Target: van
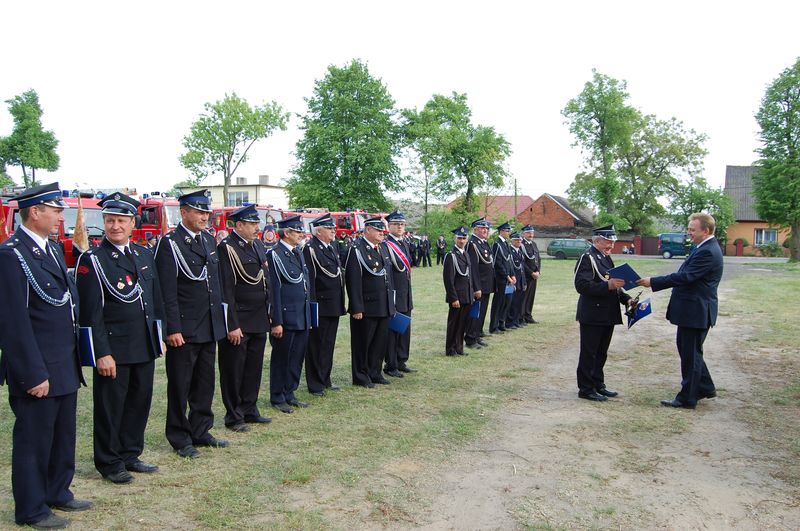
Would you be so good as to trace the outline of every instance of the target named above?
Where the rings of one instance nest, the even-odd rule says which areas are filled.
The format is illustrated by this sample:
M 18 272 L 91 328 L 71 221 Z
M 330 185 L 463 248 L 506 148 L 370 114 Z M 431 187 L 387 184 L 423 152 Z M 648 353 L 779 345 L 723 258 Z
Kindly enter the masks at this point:
M 668 259 L 674 256 L 686 256 L 691 246 L 691 244 L 687 234 L 683 233 L 662 233 L 658 235 L 658 254 L 662 256 L 664 259 Z
M 547 250 L 547 254 L 558 259 L 576 258 L 583 254 L 591 245 L 587 240 L 581 239 L 553 239 L 548 245 Z

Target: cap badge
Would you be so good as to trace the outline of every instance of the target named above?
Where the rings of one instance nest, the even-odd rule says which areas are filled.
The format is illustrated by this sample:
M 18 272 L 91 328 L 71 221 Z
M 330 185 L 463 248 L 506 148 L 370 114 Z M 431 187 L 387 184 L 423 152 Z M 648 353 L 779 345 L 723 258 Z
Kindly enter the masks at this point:
M 115 194 L 113 198 L 114 200 L 119 201 L 121 198 L 120 194 Z

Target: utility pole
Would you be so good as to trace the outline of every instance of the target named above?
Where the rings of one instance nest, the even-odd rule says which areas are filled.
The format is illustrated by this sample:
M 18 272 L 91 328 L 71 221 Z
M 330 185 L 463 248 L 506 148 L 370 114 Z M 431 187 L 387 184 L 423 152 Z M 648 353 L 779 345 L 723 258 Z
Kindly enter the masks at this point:
M 513 219 L 516 224 L 516 220 L 517 222 L 518 205 L 517 198 L 518 200 L 517 185 L 517 180 L 518 179 L 514 178 L 514 214 Z

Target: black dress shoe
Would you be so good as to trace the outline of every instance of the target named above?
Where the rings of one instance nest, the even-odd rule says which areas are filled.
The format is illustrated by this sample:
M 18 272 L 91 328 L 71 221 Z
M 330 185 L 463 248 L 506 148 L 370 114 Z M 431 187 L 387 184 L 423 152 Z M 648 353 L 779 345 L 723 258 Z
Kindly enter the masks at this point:
M 671 400 L 661 400 L 660 402 L 662 406 L 676 408 L 694 409 L 697 407 L 694 405 L 685 404 L 677 399 L 673 399 Z
M 488 347 L 489 345 L 489 344 L 481 339 L 478 339 L 477 342 L 479 344 L 483 347 Z
M 180 457 L 194 459 L 199 457 L 200 453 L 195 447 L 191 445 L 186 446 L 176 450 L 176 452 Z
M 325 395 L 324 389 L 319 391 L 309 391 L 310 394 L 314 396 L 320 397 L 324 397 Z
M 62 529 L 68 527 L 70 523 L 70 520 L 56 515 L 51 513 L 50 515 L 36 522 L 28 524 L 35 529 Z
M 296 399 L 293 399 L 286 402 L 291 406 L 299 408 L 305 408 L 309 407 L 309 403 L 302 402 Z
M 468 348 L 475 349 L 481 349 L 482 347 L 478 342 L 471 344 L 466 344 L 464 345 Z
M 526 317 L 525 319 L 524 317 L 524 322 L 529 323 L 527 324 L 532 324 L 536 322 L 534 319 Z
M 384 370 L 384 373 L 390 376 L 398 378 L 402 378 L 405 376 L 399 370 L 395 369 L 390 371 Z
M 490 330 L 490 332 L 489 333 L 485 333 L 481 332 L 479 335 L 480 338 L 487 337 L 491 337 L 493 335 Z
M 508 329 L 508 328 L 504 326 L 500 327 L 498 327 L 497 331 L 494 333 L 499 333 L 501 334 L 509 330 Z
M 334 384 L 333 384 L 327 388 L 328 390 L 333 391 L 338 391 L 342 389 L 338 386 Z
M 466 352 L 457 352 L 456 355 L 459 356 L 467 356 L 470 355 Z
M 208 438 L 198 441 L 193 442 L 194 446 L 207 447 L 221 448 L 225 448 L 229 446 L 229 442 L 226 440 L 217 439 L 214 437 L 209 435 Z
M 139 473 L 154 473 L 160 469 L 157 465 L 146 463 L 138 459 L 132 463 L 126 465 L 126 470 Z
M 597 393 L 607 397 L 614 397 L 618 396 L 619 392 L 610 389 L 604 388 L 600 388 L 602 389 L 597 389 Z
M 250 417 L 245 417 L 244 420 L 245 423 L 266 424 L 271 422 L 272 420 L 271 418 L 260 415 L 256 416 Z
M 713 392 L 698 395 L 698 400 L 701 399 L 708 399 L 717 397 L 717 395 L 716 391 L 711 391 Z
M 272 407 L 282 412 L 283 413 L 293 413 L 294 410 L 292 408 L 288 403 L 284 402 L 276 404 L 272 404 Z
M 105 475 L 103 475 L 104 479 L 116 484 L 125 484 L 130 483 L 135 479 L 127 470 L 122 470 L 120 471 Z
M 414 373 L 418 372 L 417 369 L 411 368 L 405 365 L 403 365 L 399 367 L 398 368 L 399 371 L 405 373 Z
M 51 506 L 55 509 L 67 512 L 75 512 L 82 511 L 90 509 L 93 505 L 91 501 L 74 499 L 74 498 L 61 505 L 57 505 Z
M 381 379 L 376 379 L 372 381 L 373 384 L 388 385 L 392 384 L 391 383 L 390 381 L 384 378 L 379 378 Z
M 602 395 L 595 392 L 588 393 L 579 393 L 579 398 L 585 399 L 593 401 L 599 401 L 597 402 L 607 401 L 608 399 L 607 397 Z
M 238 433 L 249 432 L 250 428 L 243 422 L 242 423 L 238 423 L 230 425 L 226 425 L 226 428 L 230 430 Z

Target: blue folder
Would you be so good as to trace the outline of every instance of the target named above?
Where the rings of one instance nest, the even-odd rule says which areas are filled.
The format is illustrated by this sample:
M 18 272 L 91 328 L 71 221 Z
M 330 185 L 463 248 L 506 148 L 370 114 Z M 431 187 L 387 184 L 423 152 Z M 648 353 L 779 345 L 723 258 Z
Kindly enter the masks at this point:
M 507 295 L 509 294 L 513 294 L 515 291 L 515 287 L 513 284 L 507 283 L 509 284 L 506 284 L 504 293 Z
M 479 318 L 480 312 L 480 307 L 481 301 L 480 299 L 476 299 L 471 305 L 469 313 L 469 317 L 475 319 Z
M 319 328 L 319 304 L 316 302 L 310 302 L 310 313 L 311 319 L 310 328 Z
M 82 366 L 91 367 L 96 367 L 96 359 L 94 349 L 92 334 L 92 327 L 79 327 L 79 339 L 78 348 Z
M 637 287 L 636 281 L 641 278 L 633 269 L 629 264 L 626 263 L 608 270 L 608 274 L 610 278 L 625 279 L 625 284 L 622 289 L 629 290 Z
M 398 312 L 397 311 L 391 319 L 389 323 L 389 329 L 399 334 L 404 334 L 408 328 L 411 322 L 411 317 Z
M 645 300 L 639 301 L 632 314 L 627 314 L 628 328 L 630 328 L 637 322 L 647 316 L 651 314 L 652 310 L 650 298 Z

